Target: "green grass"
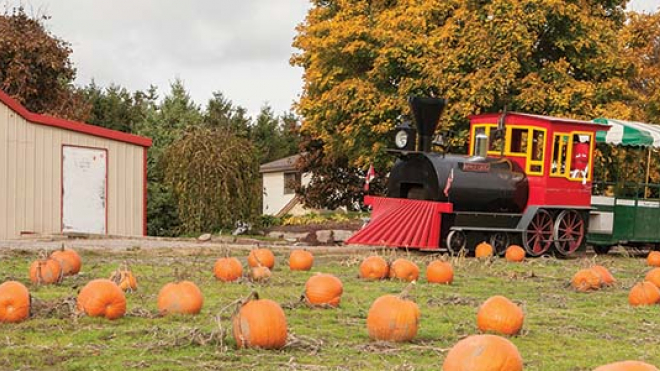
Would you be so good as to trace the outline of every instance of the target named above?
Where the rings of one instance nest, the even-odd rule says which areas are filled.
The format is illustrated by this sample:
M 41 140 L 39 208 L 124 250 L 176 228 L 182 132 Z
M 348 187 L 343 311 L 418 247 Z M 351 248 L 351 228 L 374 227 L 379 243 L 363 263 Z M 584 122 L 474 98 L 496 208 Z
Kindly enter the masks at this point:
M 405 344 L 377 343 L 369 340 L 366 329 L 366 316 L 371 303 L 382 294 L 400 292 L 407 284 L 393 281 L 365 282 L 357 279 L 358 265 L 366 253 L 341 254 L 317 252 L 312 272 L 289 272 L 286 250 L 276 250 L 277 262 L 270 283 L 255 286 L 247 282 L 226 284 L 216 281 L 211 272 L 214 261 L 224 252 L 205 249 L 196 250 L 130 251 L 104 254 L 93 251 L 82 251 L 83 271 L 79 276 L 67 278 L 58 286 L 35 287 L 27 281 L 27 268 L 37 254 L 16 251 L 0 253 L 0 280 L 16 279 L 26 284 L 41 308 L 31 319 L 19 324 L 0 324 L 0 369 L 42 370 L 46 369 L 77 370 L 138 369 L 157 370 L 242 369 L 423 370 L 440 369 L 448 349 L 460 339 L 476 333 L 476 311 L 481 302 L 493 295 L 504 295 L 523 306 L 526 316 L 522 334 L 511 339 L 522 355 L 526 370 L 589 370 L 606 363 L 627 359 L 638 359 L 660 366 L 660 306 L 632 308 L 627 303 L 628 289 L 649 271 L 644 259 L 613 255 L 598 259 L 598 263 L 608 266 L 618 281 L 617 286 L 586 294 L 573 292 L 567 285 L 576 271 L 593 263 L 593 259 L 584 258 L 571 260 L 536 259 L 520 264 L 507 263 L 501 259 L 489 264 L 471 258 L 454 261 L 456 277 L 453 286 L 424 284 L 424 267 L 437 256 L 418 254 L 408 256 L 422 268 L 422 275 L 412 294 L 422 313 L 418 335 L 413 342 Z M 281 351 L 237 350 L 230 330 L 234 302 L 255 290 L 264 298 L 272 299 L 284 305 L 291 337 L 289 345 Z M 128 315 L 116 321 L 72 316 L 66 304 L 88 280 L 106 277 L 123 261 L 128 261 L 139 281 L 139 291 L 128 295 Z M 206 297 L 201 315 L 155 317 L 157 292 L 166 283 L 175 279 L 175 271 L 198 284 Z M 298 303 L 306 280 L 315 272 L 333 273 L 344 282 L 344 292 L 339 309 L 310 309 Z M 235 254 L 245 265 L 247 252 L 236 250 Z M 408 255 L 402 250 L 394 254 L 388 251 L 387 259 Z M 44 311 L 44 304 L 54 310 Z

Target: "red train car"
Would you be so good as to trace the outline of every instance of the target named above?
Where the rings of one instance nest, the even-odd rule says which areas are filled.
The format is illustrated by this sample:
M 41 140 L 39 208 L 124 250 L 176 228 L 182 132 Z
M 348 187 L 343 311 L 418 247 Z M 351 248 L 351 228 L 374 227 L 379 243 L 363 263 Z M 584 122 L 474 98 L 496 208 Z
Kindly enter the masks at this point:
M 453 253 L 470 248 L 480 241 L 487 241 L 500 253 L 511 243 L 520 243 L 532 257 L 553 251 L 566 257 L 584 245 L 588 227 L 596 131 L 608 130 L 604 126 L 590 122 L 513 112 L 470 116 L 469 155 L 454 155 L 432 151 L 433 136 L 445 102 L 441 98 L 410 98 L 410 104 L 417 130 L 404 123 L 397 128 L 395 140 L 397 160 L 390 173 L 386 197 L 367 196 L 364 202 L 372 207 L 372 216 L 369 223 L 349 239 L 347 243 L 413 248 L 428 250 L 446 249 Z

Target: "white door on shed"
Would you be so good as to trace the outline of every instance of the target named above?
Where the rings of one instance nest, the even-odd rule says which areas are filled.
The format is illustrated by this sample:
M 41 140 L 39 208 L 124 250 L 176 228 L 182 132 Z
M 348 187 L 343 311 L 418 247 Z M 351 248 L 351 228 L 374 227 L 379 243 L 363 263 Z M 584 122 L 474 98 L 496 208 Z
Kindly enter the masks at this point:
M 68 146 L 63 146 L 62 177 L 62 232 L 70 232 L 100 234 L 106 234 L 106 199 L 107 191 L 106 187 L 107 171 L 107 150 L 99 149 Z

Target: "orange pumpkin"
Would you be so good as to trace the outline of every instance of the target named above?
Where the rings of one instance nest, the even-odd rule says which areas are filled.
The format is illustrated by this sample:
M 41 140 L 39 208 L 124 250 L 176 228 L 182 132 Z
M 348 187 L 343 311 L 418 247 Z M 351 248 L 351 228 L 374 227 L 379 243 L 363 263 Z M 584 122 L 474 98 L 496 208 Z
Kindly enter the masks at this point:
M 136 291 L 138 286 L 136 278 L 131 271 L 126 263 L 124 263 L 116 270 L 112 273 L 109 279 L 119 286 L 118 287 L 124 291 L 129 292 Z
M 427 281 L 430 283 L 450 284 L 453 282 L 454 274 L 453 268 L 451 264 L 447 262 L 437 260 L 431 262 L 427 267 L 426 273 Z
M 251 268 L 250 275 L 251 280 L 257 282 L 265 281 L 269 280 L 272 275 L 271 270 L 264 266 L 257 266 L 259 267 L 255 267 Z
M 49 259 L 37 260 L 32 263 L 29 270 L 30 281 L 35 284 L 53 284 L 61 282 L 63 278 L 63 271 L 60 263 L 56 260 L 48 258 Z
M 201 310 L 204 300 L 203 295 L 199 288 L 193 282 L 187 281 L 182 281 L 177 283 L 168 283 L 159 291 L 157 302 L 158 309 L 161 314 L 198 314 Z
M 103 317 L 112 320 L 122 317 L 126 311 L 126 300 L 124 292 L 112 281 L 105 279 L 97 279 L 89 282 L 80 292 L 77 299 L 77 308 L 89 316 L 96 317 Z
M 657 287 L 660 288 L 660 268 L 655 268 L 650 271 L 649 271 L 645 277 L 645 280 L 652 283 Z
M 596 271 L 589 269 L 582 269 L 575 274 L 572 280 L 572 287 L 576 290 L 580 292 L 585 292 L 600 289 L 602 281 L 601 282 L 601 277 Z
M 460 341 L 454 345 L 445 358 L 442 369 L 444 371 L 523 371 L 523 360 L 516 346 L 507 339 L 499 336 L 485 334 L 483 335 L 472 335 Z
M 517 245 L 512 245 L 507 248 L 505 255 L 505 259 L 510 262 L 523 262 L 526 254 L 525 250 L 521 247 Z
M 360 278 L 370 280 L 378 280 L 383 279 L 387 277 L 389 273 L 389 265 L 382 257 L 378 256 L 370 256 L 363 260 L 359 268 L 359 274 Z
M 28 318 L 30 314 L 30 295 L 28 290 L 22 283 L 15 281 L 7 281 L 0 285 L 0 323 L 18 323 Z
M 242 276 L 243 272 L 243 268 L 241 262 L 237 258 L 231 257 L 227 257 L 218 259 L 214 265 L 214 274 L 217 279 L 224 282 L 230 282 L 234 281 L 238 279 Z
M 397 342 L 403 342 L 412 340 L 417 334 L 420 315 L 420 311 L 416 303 L 410 300 L 404 299 L 394 295 L 385 295 L 376 299 L 369 310 L 367 318 L 367 325 L 369 337 L 374 340 L 379 340 Z
M 632 288 L 629 294 L 629 304 L 633 306 L 651 305 L 656 304 L 660 301 L 660 289 L 650 282 L 646 281 L 635 284 Z
M 272 270 L 275 263 L 275 259 L 274 255 L 271 250 L 263 248 L 261 249 L 252 249 L 248 257 L 248 263 L 250 267 L 256 267 L 260 265 L 268 268 Z
M 616 281 L 615 279 L 608 269 L 603 266 L 599 265 L 594 265 L 594 266 L 590 268 L 600 275 L 601 280 L 602 284 L 608 286 L 613 285 Z
M 652 251 L 648 254 L 647 258 L 647 262 L 649 266 L 660 267 L 660 251 Z
M 486 242 L 482 242 L 476 246 L 475 253 L 475 257 L 478 258 L 485 258 L 493 256 L 494 252 L 493 246 Z
M 64 249 L 62 246 L 62 249 L 53 252 L 49 257 L 59 262 L 62 266 L 63 274 L 66 276 L 74 275 L 79 273 L 82 265 L 82 261 L 78 253 L 73 250 L 69 249 Z
M 284 312 L 279 304 L 269 299 L 251 300 L 243 304 L 233 319 L 233 336 L 239 349 L 245 348 L 280 349 L 286 344 L 287 336 L 287 324 Z
M 483 332 L 493 332 L 506 335 L 514 335 L 519 333 L 522 328 L 524 320 L 524 313 L 520 307 L 503 296 L 493 296 L 485 301 L 478 310 L 477 319 L 478 328 Z
M 329 274 L 318 274 L 309 278 L 305 286 L 305 297 L 308 303 L 315 306 L 322 306 L 326 305 L 332 307 L 336 307 L 339 305 L 343 291 L 343 285 L 340 279 L 333 275 Z
M 293 250 L 290 255 L 289 262 L 290 270 L 295 271 L 306 271 L 310 270 L 313 265 L 314 259 L 312 253 L 306 250 Z
M 419 276 L 419 269 L 417 265 L 413 262 L 406 259 L 401 258 L 396 260 L 390 265 L 389 272 L 389 277 L 398 279 L 409 282 L 417 280 Z
M 617 362 L 601 366 L 593 370 L 595 371 L 660 371 L 654 366 L 643 362 L 637 361 L 623 361 L 621 362 Z

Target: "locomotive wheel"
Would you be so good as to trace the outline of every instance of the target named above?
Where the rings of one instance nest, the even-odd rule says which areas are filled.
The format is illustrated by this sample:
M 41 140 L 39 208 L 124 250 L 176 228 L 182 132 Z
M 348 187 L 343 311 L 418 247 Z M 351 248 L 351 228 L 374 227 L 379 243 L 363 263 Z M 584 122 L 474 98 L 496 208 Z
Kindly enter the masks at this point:
M 584 239 L 585 233 L 585 224 L 581 214 L 574 210 L 564 210 L 556 218 L 553 235 L 555 248 L 560 255 L 567 256 L 576 251 L 581 245 Z
M 553 239 L 553 219 L 550 213 L 545 210 L 538 210 L 527 227 L 522 234 L 523 246 L 528 254 L 533 257 L 540 256 L 548 251 L 552 245 Z
M 510 238 L 507 232 L 495 232 L 490 235 L 489 241 L 490 245 L 494 248 L 494 250 L 498 255 L 502 256 L 506 252 L 506 248 L 510 245 Z
M 466 236 L 464 232 L 459 230 L 451 230 L 448 234 L 446 240 L 447 249 L 448 249 L 451 255 L 458 255 L 461 251 L 465 251 L 467 240 Z

